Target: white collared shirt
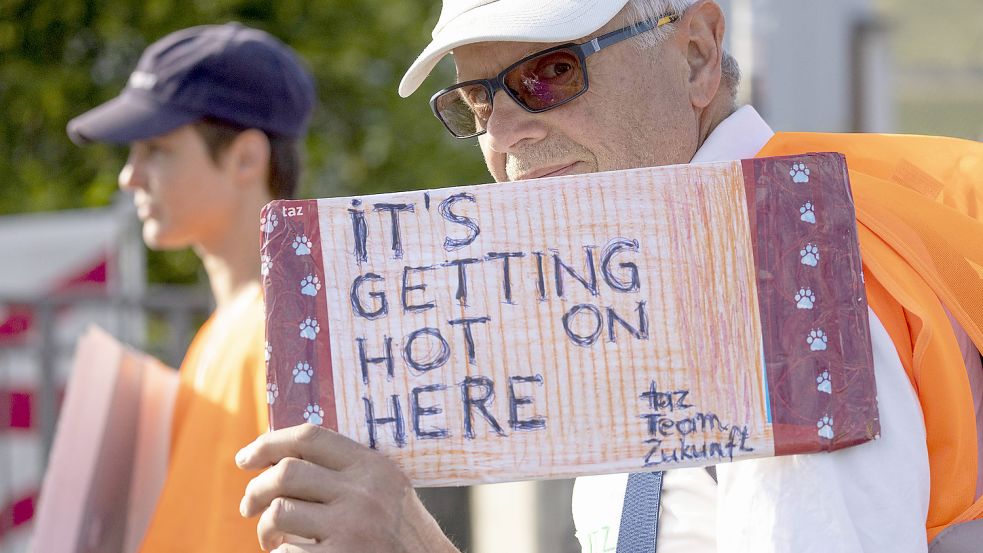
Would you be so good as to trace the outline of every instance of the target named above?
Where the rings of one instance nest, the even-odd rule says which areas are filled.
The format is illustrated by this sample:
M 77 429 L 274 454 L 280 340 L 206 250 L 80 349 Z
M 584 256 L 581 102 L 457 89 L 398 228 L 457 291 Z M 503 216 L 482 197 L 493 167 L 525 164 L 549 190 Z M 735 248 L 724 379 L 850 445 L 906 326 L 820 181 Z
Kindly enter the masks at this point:
M 827 454 L 799 455 L 742 461 L 717 466 L 718 486 L 703 468 L 676 469 L 665 472 L 657 553 L 802 553 L 819 552 L 856 553 L 867 552 L 922 553 L 927 550 L 925 526 L 929 496 L 929 465 L 922 412 L 891 339 L 873 311 L 869 312 L 882 437 L 873 442 Z M 584 553 L 615 552 L 627 474 L 577 478 L 573 498 L 573 517 Z M 693 163 L 753 158 L 775 134 L 751 106 L 744 106 L 719 123 L 692 159 Z

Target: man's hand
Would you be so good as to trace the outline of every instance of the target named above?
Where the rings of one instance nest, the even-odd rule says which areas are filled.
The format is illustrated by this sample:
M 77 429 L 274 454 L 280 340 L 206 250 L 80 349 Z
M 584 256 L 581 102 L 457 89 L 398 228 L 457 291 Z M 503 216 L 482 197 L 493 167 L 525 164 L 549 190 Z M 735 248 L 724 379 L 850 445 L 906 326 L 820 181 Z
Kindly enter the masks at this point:
M 393 462 L 382 455 L 332 431 L 308 424 L 266 433 L 236 454 L 236 465 L 245 470 L 267 469 L 247 485 L 240 507 L 241 516 L 251 517 L 261 513 L 256 532 L 262 549 L 287 553 L 352 553 L 390 553 L 457 552 L 419 500 L 408 479 Z M 299 545 L 286 543 L 289 536 L 307 538 L 314 543 Z

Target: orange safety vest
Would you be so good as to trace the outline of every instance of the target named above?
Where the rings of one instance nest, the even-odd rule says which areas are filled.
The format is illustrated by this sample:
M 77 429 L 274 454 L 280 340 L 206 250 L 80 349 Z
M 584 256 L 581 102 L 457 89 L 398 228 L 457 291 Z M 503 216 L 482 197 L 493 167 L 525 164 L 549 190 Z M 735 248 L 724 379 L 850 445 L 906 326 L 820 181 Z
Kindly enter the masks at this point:
M 200 329 L 186 355 L 180 374 L 180 384 L 175 403 L 170 456 L 167 476 L 152 520 L 139 553 L 163 553 L 260 552 L 260 547 L 256 535 L 257 518 L 245 519 L 239 515 L 239 504 L 249 480 L 259 473 L 239 470 L 235 465 L 234 457 L 237 451 L 268 429 L 264 347 L 265 324 L 262 299 L 257 283 L 231 312 L 214 314 Z
M 921 404 L 926 428 L 931 480 L 930 500 L 926 526 L 930 541 L 947 526 L 983 517 L 983 500 L 975 497 L 978 470 L 977 443 L 980 437 L 966 368 L 944 305 L 978 348 L 983 350 L 983 143 L 937 137 L 864 134 L 777 133 L 759 153 L 759 157 L 833 151 L 846 155 L 854 200 L 869 303 L 889 333 Z

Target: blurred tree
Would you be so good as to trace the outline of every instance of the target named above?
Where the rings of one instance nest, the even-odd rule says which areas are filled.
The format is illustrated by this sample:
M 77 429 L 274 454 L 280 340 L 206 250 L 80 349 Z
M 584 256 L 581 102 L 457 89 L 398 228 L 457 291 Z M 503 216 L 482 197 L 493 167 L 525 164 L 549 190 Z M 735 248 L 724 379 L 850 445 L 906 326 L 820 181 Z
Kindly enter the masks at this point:
M 922 0 L 874 0 L 891 23 L 895 87 L 895 96 L 898 106 L 898 131 L 906 133 L 936 134 L 983 140 L 983 3 L 978 0 L 934 0 L 931 7 L 933 24 L 928 27 L 914 15 L 925 9 Z
M 68 119 L 118 94 L 144 47 L 163 35 L 186 26 L 235 21 L 266 30 L 294 47 L 309 64 L 317 81 L 319 101 L 307 142 L 307 168 L 300 193 L 308 197 L 348 195 L 489 181 L 473 141 L 456 141 L 448 136 L 429 112 L 424 91 L 405 101 L 395 91 L 403 72 L 427 41 L 440 4 L 433 0 L 18 0 L 0 1 L 0 151 L 0 214 L 107 205 L 115 193 L 117 173 L 125 158 L 125 149 L 99 145 L 78 148 L 69 141 L 64 131 Z M 187 251 L 150 255 L 150 279 L 165 282 L 194 282 L 200 273 L 197 259 Z M 446 63 L 421 90 L 437 89 L 453 80 L 451 69 Z

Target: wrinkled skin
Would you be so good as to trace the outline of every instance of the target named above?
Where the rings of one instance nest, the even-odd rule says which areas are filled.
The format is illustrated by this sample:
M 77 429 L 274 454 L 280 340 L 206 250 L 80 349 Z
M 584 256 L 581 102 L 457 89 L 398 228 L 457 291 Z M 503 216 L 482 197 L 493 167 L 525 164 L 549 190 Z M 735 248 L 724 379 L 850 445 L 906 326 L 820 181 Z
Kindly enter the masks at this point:
M 256 530 L 262 549 L 284 552 L 335 553 L 356 551 L 366 553 L 452 552 L 457 551 L 421 503 L 407 478 L 391 460 L 330 430 L 306 424 L 265 434 L 241 451 L 236 458 L 237 466 L 247 470 L 269 468 L 249 483 L 240 506 L 241 515 L 248 517 L 261 514 Z

